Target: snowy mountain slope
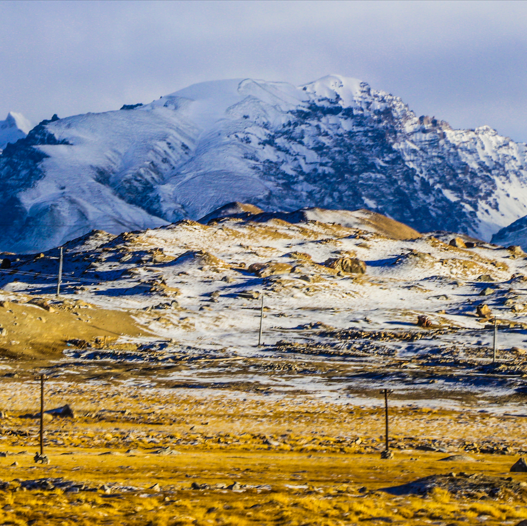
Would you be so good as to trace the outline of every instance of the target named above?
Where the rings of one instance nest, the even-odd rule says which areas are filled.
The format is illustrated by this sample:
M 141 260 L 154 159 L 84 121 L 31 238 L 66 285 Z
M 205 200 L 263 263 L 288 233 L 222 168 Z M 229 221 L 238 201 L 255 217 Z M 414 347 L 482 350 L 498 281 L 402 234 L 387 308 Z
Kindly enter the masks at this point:
M 298 88 L 286 83 L 246 79 L 200 83 L 145 105 L 124 106 L 120 111 L 75 116 L 41 123 L 23 141 L 7 146 L 0 158 L 0 206 L 5 210 L 0 238 L 0 249 L 16 251 L 38 251 L 55 246 L 96 228 L 114 233 L 157 226 L 184 218 L 197 219 L 235 200 L 270 210 L 290 212 L 304 207 L 349 210 L 368 209 L 401 221 L 419 231 L 442 230 L 459 231 L 487 239 L 500 228 L 527 214 L 527 176 L 526 145 L 515 143 L 485 126 L 472 131 L 451 129 L 447 123 L 428 117 L 417 117 L 399 98 L 370 88 L 365 82 L 333 75 Z
M 8 143 L 14 143 L 18 140 L 26 137 L 31 129 L 31 124 L 22 114 L 18 113 L 10 112 L 4 121 L 0 121 L 0 153 Z
M 503 228 L 492 236 L 492 242 L 500 245 L 507 246 L 515 245 L 522 247 L 524 251 L 527 251 L 527 216 L 525 216 Z

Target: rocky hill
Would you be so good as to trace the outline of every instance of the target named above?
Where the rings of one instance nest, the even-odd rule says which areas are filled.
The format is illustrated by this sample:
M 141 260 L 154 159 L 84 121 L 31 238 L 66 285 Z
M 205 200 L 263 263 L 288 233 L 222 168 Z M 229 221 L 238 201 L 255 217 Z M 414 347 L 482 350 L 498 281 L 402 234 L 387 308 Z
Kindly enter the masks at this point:
M 418 117 L 398 97 L 373 89 L 363 82 L 338 76 L 329 76 L 303 86 L 247 79 L 197 84 L 148 104 L 127 105 L 117 111 L 44 121 L 17 143 L 7 145 L 0 159 L 0 205 L 3 209 L 0 249 L 21 252 L 33 252 L 54 247 L 96 228 L 114 233 L 159 226 L 186 218 L 197 220 L 231 201 L 241 201 L 272 211 L 290 212 L 304 207 L 353 210 L 366 209 L 396 219 L 421 232 L 436 230 L 457 231 L 489 240 L 494 233 L 527 213 L 527 174 L 526 147 L 485 126 L 472 130 L 452 130 L 446 122 L 430 117 Z

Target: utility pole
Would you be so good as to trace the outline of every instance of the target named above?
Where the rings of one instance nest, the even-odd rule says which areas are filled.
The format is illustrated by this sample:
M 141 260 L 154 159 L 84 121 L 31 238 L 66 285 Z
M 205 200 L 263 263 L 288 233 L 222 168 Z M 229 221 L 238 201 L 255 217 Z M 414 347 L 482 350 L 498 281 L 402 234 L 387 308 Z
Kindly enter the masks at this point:
M 34 457 L 35 463 L 49 464 L 49 460 L 44 453 L 44 389 L 45 375 L 41 373 L 40 378 L 40 434 L 39 439 L 40 453 L 36 453 Z
M 262 291 L 261 296 L 261 306 L 259 332 L 258 343 L 258 347 L 262 346 L 262 334 L 263 326 L 264 306 L 264 294 Z
M 494 328 L 493 347 L 493 363 L 497 362 L 496 361 L 497 348 L 498 340 L 498 333 L 497 318 L 494 318 Z
M 380 393 L 384 393 L 385 405 L 385 450 L 381 454 L 381 459 L 389 459 L 393 458 L 393 454 L 389 448 L 389 421 L 388 398 L 388 394 L 393 391 L 387 389 L 383 389 Z
M 62 279 L 63 263 L 63 248 L 61 245 L 60 250 L 59 271 L 58 276 L 57 291 L 56 296 L 59 297 L 60 293 L 60 288 Z

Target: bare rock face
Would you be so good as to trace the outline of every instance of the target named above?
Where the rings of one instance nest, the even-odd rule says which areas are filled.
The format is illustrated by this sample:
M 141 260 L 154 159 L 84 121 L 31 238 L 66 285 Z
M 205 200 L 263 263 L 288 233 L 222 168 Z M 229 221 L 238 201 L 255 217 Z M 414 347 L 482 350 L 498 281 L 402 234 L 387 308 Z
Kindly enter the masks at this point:
M 449 245 L 458 248 L 467 248 L 465 242 L 459 237 L 454 237 L 449 243 Z
M 329 268 L 346 273 L 353 274 L 366 274 L 366 264 L 362 261 L 357 258 L 343 257 L 338 258 L 331 258 L 327 260 L 324 264 Z
M 476 312 L 478 317 L 487 318 L 488 318 L 492 316 L 492 311 L 489 306 L 485 304 L 482 304 L 477 306 Z
M 527 464 L 523 458 L 521 458 L 510 468 L 510 472 L 527 472 Z

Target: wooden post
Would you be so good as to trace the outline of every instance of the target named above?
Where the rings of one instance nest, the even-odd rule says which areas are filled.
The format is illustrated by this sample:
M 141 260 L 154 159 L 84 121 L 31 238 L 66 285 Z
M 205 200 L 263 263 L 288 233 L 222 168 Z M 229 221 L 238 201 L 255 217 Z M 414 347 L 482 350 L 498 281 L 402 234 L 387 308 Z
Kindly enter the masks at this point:
M 40 414 L 39 451 L 35 454 L 34 459 L 35 463 L 49 464 L 49 460 L 44 453 L 44 412 L 45 408 L 44 397 L 44 391 L 45 375 L 41 373 L 40 378 Z
M 41 391 L 40 396 L 41 394 L 40 407 L 40 455 L 43 456 L 44 454 L 44 439 L 43 441 L 44 435 L 44 386 L 45 376 L 41 374 L 40 380 L 41 378 Z
M 57 289 L 56 296 L 59 297 L 60 293 L 60 288 L 62 279 L 63 263 L 63 247 L 60 247 L 60 251 L 59 270 L 58 276 Z
M 262 291 L 261 296 L 261 309 L 260 324 L 259 329 L 258 346 L 260 347 L 262 344 L 262 334 L 263 326 L 264 306 L 264 295 Z
M 393 458 L 393 454 L 389 448 L 389 421 L 388 394 L 393 391 L 386 389 L 384 389 L 380 392 L 384 393 L 385 405 L 385 450 L 381 454 L 381 459 L 389 459 Z
M 388 390 L 384 388 L 385 406 L 385 450 L 389 452 L 389 421 L 388 400 Z

